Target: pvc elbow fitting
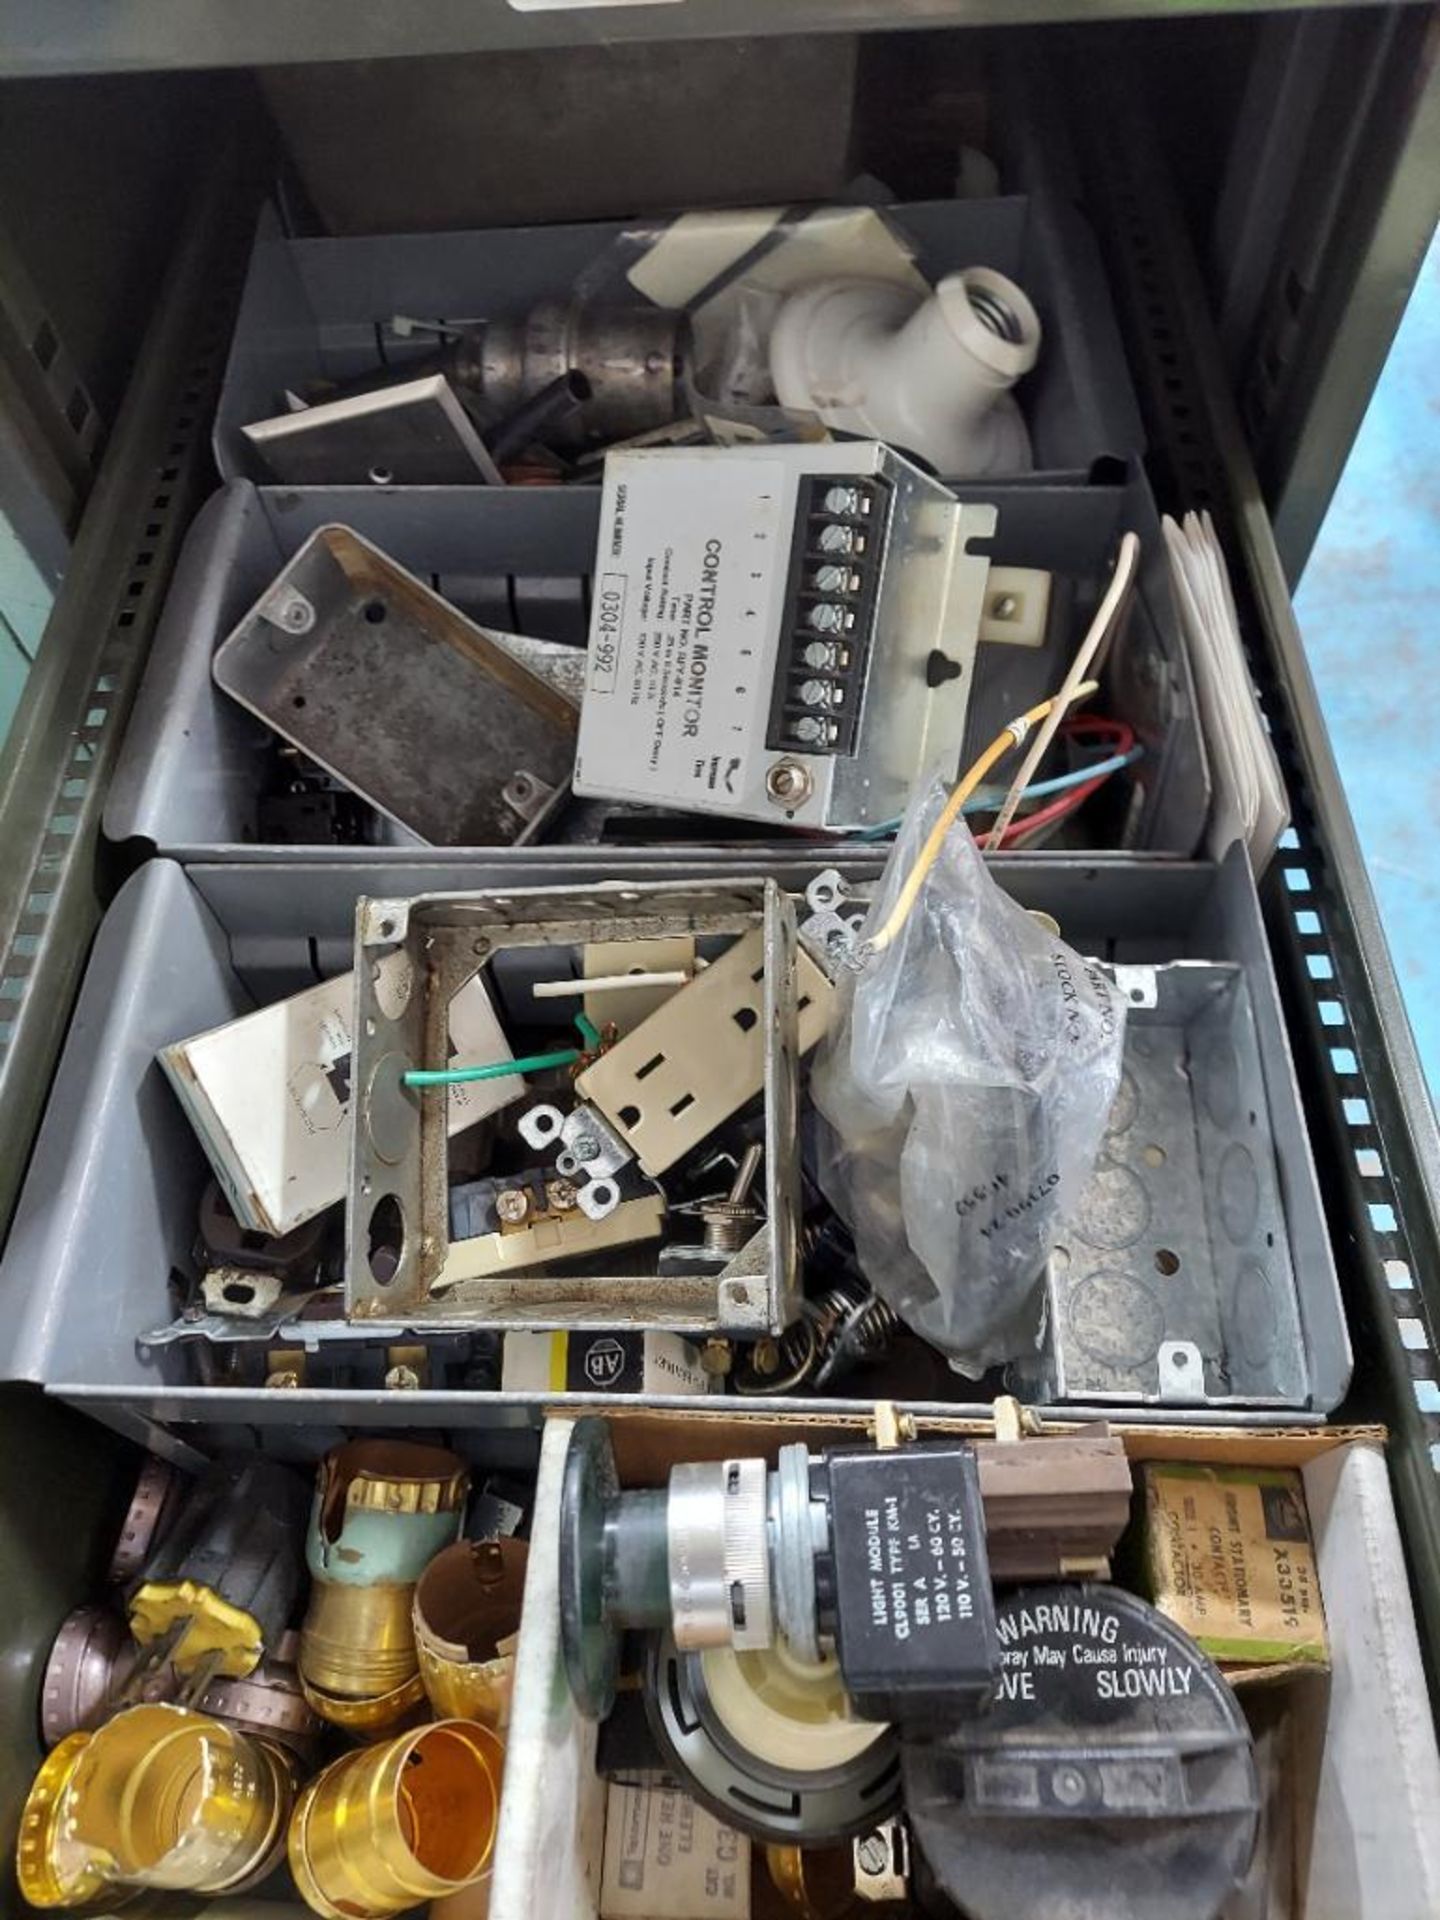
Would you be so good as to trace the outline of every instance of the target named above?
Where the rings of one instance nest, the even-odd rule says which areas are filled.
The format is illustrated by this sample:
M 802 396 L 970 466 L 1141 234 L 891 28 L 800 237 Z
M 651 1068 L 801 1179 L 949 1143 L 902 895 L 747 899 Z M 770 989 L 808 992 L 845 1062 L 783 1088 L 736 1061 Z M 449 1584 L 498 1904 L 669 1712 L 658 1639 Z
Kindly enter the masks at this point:
M 942 475 L 969 476 L 1028 471 L 1033 464 L 1028 431 L 1010 389 L 1035 364 L 1041 341 L 1040 321 L 1030 300 L 1016 284 L 990 268 L 974 267 L 946 276 L 928 298 L 886 280 L 850 278 L 822 280 L 791 295 L 777 315 L 770 346 L 772 379 L 782 406 L 817 414 L 827 426 L 885 441 L 924 458 Z

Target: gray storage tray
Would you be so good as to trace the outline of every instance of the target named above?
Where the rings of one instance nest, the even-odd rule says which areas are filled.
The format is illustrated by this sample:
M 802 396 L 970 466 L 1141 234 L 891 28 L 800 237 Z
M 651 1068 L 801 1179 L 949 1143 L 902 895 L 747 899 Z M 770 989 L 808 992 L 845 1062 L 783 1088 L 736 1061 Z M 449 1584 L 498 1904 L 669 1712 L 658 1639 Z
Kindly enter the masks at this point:
M 0 1375 L 36 1383 L 141 1438 L 157 1423 L 234 1422 L 440 1426 L 529 1420 L 536 1404 L 531 1396 L 428 1391 L 391 1394 L 314 1389 L 270 1393 L 176 1385 L 174 1349 L 138 1356 L 136 1334 L 169 1320 L 168 1272 L 187 1265 L 206 1160 L 154 1057 L 156 1049 L 350 966 L 354 899 L 359 892 L 413 893 L 610 878 L 732 877 L 755 872 L 755 862 L 736 855 L 645 860 L 594 851 L 562 861 L 520 856 L 503 868 L 437 863 L 376 867 L 149 863 L 128 882 L 101 925 L 0 1272 Z M 1077 948 L 1116 962 L 1153 963 L 1185 957 L 1240 963 L 1247 972 L 1298 1291 L 1307 1406 L 1331 1411 L 1348 1386 L 1349 1351 L 1338 1287 L 1258 904 L 1243 854 L 1237 849 L 1224 864 L 1017 858 L 996 862 L 997 877 L 1020 902 L 1053 913 Z M 765 866 L 788 886 L 801 886 L 819 863 L 812 852 L 769 856 Z M 1280 1415 L 1227 1407 L 1227 1420 L 1260 1423 Z M 876 855 L 847 862 L 857 877 L 878 870 Z M 1136 1408 L 1127 1417 L 1177 1417 L 1176 1409 Z M 918 1394 L 911 1401 L 949 1409 L 955 1402 Z M 822 1411 L 830 1401 L 776 1402 Z M 971 1389 L 952 1375 L 955 1401 Z
M 416 843 L 386 822 L 393 848 L 295 848 L 257 845 L 257 801 L 273 761 L 268 730 L 214 686 L 210 668 L 215 650 L 314 529 L 333 521 L 349 525 L 482 624 L 583 645 L 599 506 L 593 489 L 276 489 L 234 480 L 207 504 L 192 527 L 175 574 L 107 800 L 104 829 L 112 840 L 139 839 L 181 859 L 230 858 L 345 860 L 414 859 Z M 970 485 L 956 489 L 964 500 L 995 501 L 1000 511 L 992 555 L 999 563 L 1051 568 L 1098 596 L 1122 531 L 1133 527 L 1143 542 L 1139 590 L 1120 643 L 1110 652 L 1098 707 L 1132 723 L 1149 750 L 1134 772 L 1144 801 L 1125 823 L 1127 845 L 1150 852 L 1191 854 L 1203 833 L 1210 787 L 1188 656 L 1180 633 L 1153 499 L 1137 462 L 1124 485 Z M 1058 641 L 1038 650 L 988 645 L 980 649 L 968 728 L 976 752 L 1007 719 L 1057 686 L 1079 635 L 1078 609 Z M 724 829 L 697 816 L 689 824 L 698 842 Z M 656 837 L 678 838 L 674 817 L 657 821 Z M 498 849 L 448 850 L 495 859 Z M 571 829 L 563 823 L 545 838 L 559 843 Z
M 318 379 L 343 379 L 372 371 L 385 360 L 398 367 L 434 348 L 433 334 L 397 338 L 387 327 L 392 317 L 463 320 L 522 314 L 536 300 L 561 296 L 634 223 L 612 222 L 344 238 L 287 238 L 272 207 L 260 219 L 220 396 L 212 441 L 221 477 L 270 478 L 241 433 L 243 425 L 281 412 L 284 389 Z M 965 266 L 987 265 L 1019 281 L 1038 310 L 1044 332 L 1038 365 L 1017 391 L 1030 426 L 1037 475 L 1087 473 L 1098 459 L 1129 457 L 1144 448 L 1139 416 L 1095 242 L 1080 214 L 1056 196 L 1043 193 L 991 199 L 905 203 L 891 210 L 919 248 L 918 265 L 929 280 Z M 638 298 L 622 280 L 624 296 Z

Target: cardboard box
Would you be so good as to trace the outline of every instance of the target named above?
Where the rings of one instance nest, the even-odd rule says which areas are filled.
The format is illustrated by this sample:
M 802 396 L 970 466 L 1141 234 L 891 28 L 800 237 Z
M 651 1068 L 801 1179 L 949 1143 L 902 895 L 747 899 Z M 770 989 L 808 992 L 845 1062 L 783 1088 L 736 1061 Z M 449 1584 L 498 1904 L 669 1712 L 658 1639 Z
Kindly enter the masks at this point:
M 1247 1667 L 1295 1663 L 1326 1665 L 1328 1652 L 1319 1581 L 1300 1474 L 1290 1469 L 1152 1462 L 1142 1473 L 1144 1581 L 1152 1601 L 1215 1659 Z
M 750 1912 L 750 1839 L 723 1824 L 674 1786 L 644 1787 L 615 1783 L 608 1788 L 599 1912 L 602 1920 L 748 1920 Z
M 282 1235 L 345 1197 L 349 1144 L 354 976 L 348 973 L 160 1051 L 158 1058 L 194 1126 L 235 1214 L 244 1227 L 272 1236 Z M 514 1057 L 478 974 L 455 995 L 450 1008 L 451 1065 L 482 1065 Z M 525 1083 L 518 1074 L 449 1088 L 449 1133 L 458 1133 L 525 1094 Z M 379 963 L 391 974 L 386 990 L 403 1003 L 409 970 L 404 955 L 393 952 Z
M 707 1394 L 718 1384 L 702 1367 L 698 1348 L 679 1334 L 663 1330 L 571 1331 L 525 1331 L 509 1331 L 504 1338 L 501 1389 L 508 1392 L 539 1393 L 582 1391 L 610 1394 L 652 1393 Z

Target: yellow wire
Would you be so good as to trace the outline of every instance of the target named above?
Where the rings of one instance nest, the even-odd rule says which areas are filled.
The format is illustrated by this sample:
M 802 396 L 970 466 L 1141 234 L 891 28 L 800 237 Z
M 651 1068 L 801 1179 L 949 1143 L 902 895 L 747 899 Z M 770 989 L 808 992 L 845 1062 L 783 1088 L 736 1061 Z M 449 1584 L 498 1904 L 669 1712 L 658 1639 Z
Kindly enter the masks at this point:
M 886 949 L 901 931 L 957 817 L 965 802 L 1002 757 L 1022 744 L 1031 727 L 1045 718 L 1062 695 L 1057 694 L 1036 705 L 1010 722 L 975 761 L 950 794 L 900 892 L 884 926 L 865 942 L 865 953 L 872 954 Z M 1089 680 L 1063 694 L 1066 705 L 1073 705 L 1095 693 L 1099 683 Z

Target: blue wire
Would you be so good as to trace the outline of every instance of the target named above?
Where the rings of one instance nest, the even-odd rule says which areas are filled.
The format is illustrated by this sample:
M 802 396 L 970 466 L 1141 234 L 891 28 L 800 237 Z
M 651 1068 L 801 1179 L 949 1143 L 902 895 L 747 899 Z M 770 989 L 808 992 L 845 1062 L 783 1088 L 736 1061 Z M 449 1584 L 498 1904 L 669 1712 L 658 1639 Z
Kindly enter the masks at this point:
M 1143 754 L 1144 748 L 1137 744 L 1124 754 L 1117 754 L 1066 773 L 1035 782 L 1022 791 L 1022 799 L 1030 800 L 1048 797 L 1094 779 L 1120 771 L 1137 761 Z M 992 811 L 1003 802 L 1006 787 L 979 788 L 963 805 L 964 813 Z M 902 822 L 898 818 L 859 831 L 854 837 L 860 840 L 874 840 L 893 834 Z

